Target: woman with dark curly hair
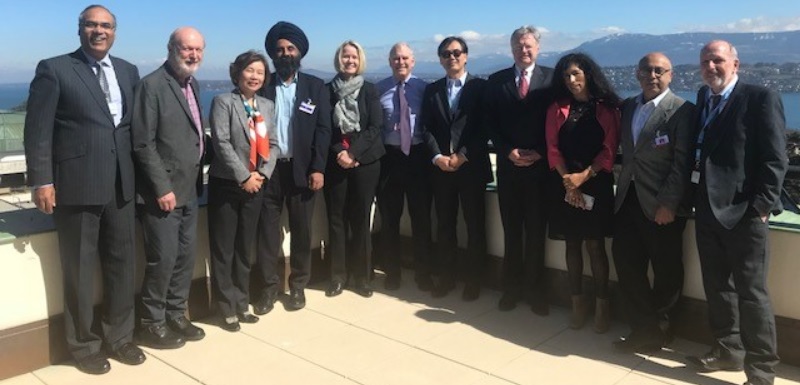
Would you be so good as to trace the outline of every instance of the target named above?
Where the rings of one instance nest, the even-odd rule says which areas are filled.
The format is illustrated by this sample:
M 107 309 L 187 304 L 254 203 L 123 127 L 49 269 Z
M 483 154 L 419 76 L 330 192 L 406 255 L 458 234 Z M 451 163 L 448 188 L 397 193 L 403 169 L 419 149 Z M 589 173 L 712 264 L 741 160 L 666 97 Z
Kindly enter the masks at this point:
M 582 247 L 584 243 L 590 258 L 596 296 L 595 331 L 602 334 L 608 330 L 610 321 L 608 294 L 609 263 L 605 248 L 605 237 L 611 236 L 614 198 L 612 169 L 618 143 L 620 113 L 617 107 L 620 101 L 599 67 L 590 57 L 582 53 L 572 53 L 561 58 L 555 67 L 551 90 L 554 102 L 549 106 L 546 117 L 546 134 L 549 166 L 553 171 L 553 182 L 550 187 L 552 203 L 550 209 L 549 235 L 551 239 L 566 240 L 566 260 L 572 298 L 572 314 L 569 327 L 577 329 L 584 325 L 589 310 L 582 289 L 583 271 Z

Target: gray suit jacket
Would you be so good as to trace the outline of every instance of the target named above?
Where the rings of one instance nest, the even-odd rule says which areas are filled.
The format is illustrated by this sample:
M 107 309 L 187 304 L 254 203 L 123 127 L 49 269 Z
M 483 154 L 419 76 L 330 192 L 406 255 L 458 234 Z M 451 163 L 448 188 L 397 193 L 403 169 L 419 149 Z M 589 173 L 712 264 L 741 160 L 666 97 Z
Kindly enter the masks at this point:
M 211 143 L 213 147 L 215 156 L 212 160 L 209 171 L 210 176 L 232 180 L 240 183 L 244 181 L 250 176 L 249 163 L 251 147 L 249 136 L 248 118 L 243 103 L 241 94 L 237 91 L 217 95 L 213 100 L 210 116 L 211 132 Z M 277 136 L 274 117 L 275 113 L 274 103 L 266 98 L 256 95 L 256 102 L 259 110 L 265 119 L 270 145 L 270 159 L 265 163 L 261 164 L 257 171 L 269 178 L 272 174 L 280 151 L 277 145 Z
M 633 143 L 632 122 L 637 103 L 635 97 L 627 99 L 622 107 L 621 140 L 623 163 L 617 187 L 615 203 L 615 212 L 619 210 L 626 197 L 631 181 L 635 181 L 637 197 L 644 213 L 650 220 L 654 220 L 656 211 L 659 206 L 664 206 L 682 215 L 688 215 L 688 208 L 681 204 L 687 200 L 691 163 L 693 158 L 695 109 L 693 104 L 669 92 L 652 113 L 639 135 L 637 143 Z M 656 137 L 668 137 L 668 143 L 657 143 Z
M 116 127 L 100 86 L 82 51 L 79 49 L 72 53 L 44 60 L 38 64 L 35 77 L 31 83 L 24 132 L 24 141 L 29 185 L 33 186 L 53 183 L 56 190 L 56 201 L 58 205 L 105 205 L 113 199 L 119 179 L 123 200 L 133 199 L 134 185 L 134 170 L 131 149 L 130 115 L 133 96 L 133 88 L 139 79 L 138 68 L 123 60 L 111 56 L 112 65 L 122 94 L 123 114 L 120 124 Z
M 132 127 L 134 152 L 137 163 L 137 204 L 157 205 L 156 199 L 172 191 L 176 196 L 177 208 L 193 200 L 202 192 L 202 164 L 201 143 L 205 137 L 199 135 L 185 96 L 178 82 L 171 74 L 166 63 L 142 79 L 136 89 L 132 120 Z M 199 104 L 198 85 L 194 79 L 191 84 Z

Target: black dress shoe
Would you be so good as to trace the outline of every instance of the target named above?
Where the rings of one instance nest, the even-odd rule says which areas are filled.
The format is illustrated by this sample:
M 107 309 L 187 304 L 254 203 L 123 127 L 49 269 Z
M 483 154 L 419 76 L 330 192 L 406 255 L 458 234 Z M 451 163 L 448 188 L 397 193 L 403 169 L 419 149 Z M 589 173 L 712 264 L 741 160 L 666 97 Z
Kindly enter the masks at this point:
M 498 306 L 499 311 L 510 311 L 516 308 L 519 297 L 516 295 L 506 292 L 504 292 L 499 301 Z
M 344 286 L 342 282 L 334 281 L 335 282 L 331 282 L 328 288 L 324 294 L 328 297 L 334 297 L 340 295 L 343 291 L 343 286 Z
M 418 290 L 425 292 L 428 292 L 434 290 L 436 286 L 433 281 L 433 280 L 429 274 L 422 274 L 415 276 L 415 281 L 417 285 Z
M 136 335 L 136 343 L 142 345 L 157 349 L 173 349 L 182 347 L 186 343 L 182 336 L 173 331 L 164 324 L 160 324 L 158 325 L 151 325 L 141 328 Z
M 686 357 L 688 362 L 699 372 L 730 371 L 739 371 L 743 370 L 743 364 L 741 360 L 737 360 L 729 351 L 717 346 L 712 349 L 711 351 L 700 357 L 692 356 Z
M 138 365 L 143 363 L 146 359 L 146 357 L 140 348 L 139 348 L 134 344 L 129 342 L 124 344 L 115 350 L 110 351 L 110 356 L 120 362 L 129 365 Z
M 660 351 L 665 344 L 665 339 L 664 334 L 652 332 L 635 331 L 626 337 L 622 337 L 618 341 L 614 341 L 613 345 L 616 350 L 623 353 L 643 353 L 647 354 Z
M 431 290 L 431 294 L 433 298 L 441 298 L 447 296 L 456 286 L 454 280 L 445 278 L 441 280 L 442 281 Z
M 76 367 L 82 372 L 89 374 L 97 375 L 104 374 L 109 372 L 111 367 L 109 362 L 103 354 L 97 353 L 76 361 Z
M 264 315 L 270 312 L 274 307 L 275 302 L 277 301 L 278 295 L 277 290 L 268 289 L 263 292 L 261 297 L 257 301 L 253 303 L 253 312 L 257 315 Z
M 175 332 L 180 335 L 182 335 L 185 340 L 192 341 L 197 341 L 203 339 L 205 336 L 204 330 L 192 324 L 186 317 L 180 317 L 175 319 L 167 321 L 168 326 Z
M 479 297 L 481 288 L 480 284 L 476 283 L 467 283 L 464 288 L 462 294 L 462 300 L 469 302 L 477 300 Z
M 224 330 L 231 332 L 237 332 L 241 329 L 239 321 L 227 322 L 225 318 L 223 318 L 220 323 L 220 327 Z
M 285 304 L 286 310 L 293 311 L 299 310 L 305 307 L 306 301 L 303 289 L 291 289 L 289 297 Z
M 384 285 L 384 289 L 392 291 L 397 290 L 400 288 L 401 284 L 401 276 L 398 274 L 387 274 L 385 278 Z
M 357 280 L 353 288 L 354 292 L 363 297 L 368 298 L 373 295 L 373 291 L 371 288 L 369 283 L 365 280 Z
M 249 324 L 253 324 L 259 321 L 259 317 L 249 313 L 238 313 L 237 316 L 239 322 Z

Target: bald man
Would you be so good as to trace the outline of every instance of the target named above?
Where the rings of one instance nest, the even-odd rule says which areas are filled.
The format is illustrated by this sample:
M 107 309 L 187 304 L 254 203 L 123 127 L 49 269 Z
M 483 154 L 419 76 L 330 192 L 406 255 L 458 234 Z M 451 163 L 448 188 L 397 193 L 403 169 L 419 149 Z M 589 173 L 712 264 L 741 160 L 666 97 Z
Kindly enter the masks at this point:
M 137 173 L 136 190 L 136 212 L 142 227 L 147 261 L 141 294 L 142 298 L 141 329 L 136 333 L 137 343 L 159 349 L 182 347 L 186 340 L 201 340 L 205 333 L 186 319 L 186 311 L 195 257 L 196 229 L 198 209 L 198 197 L 202 191 L 202 168 L 205 145 L 198 84 L 193 75 L 199 67 L 203 57 L 205 42 L 199 31 L 190 27 L 176 29 L 171 35 L 168 44 L 168 59 L 162 66 L 144 78 L 136 88 L 132 122 L 133 142 Z
M 682 236 L 689 209 L 683 205 L 689 184 L 689 177 L 694 128 L 694 105 L 671 92 L 669 85 L 672 80 L 672 63 L 663 53 L 655 52 L 646 55 L 639 61 L 636 73 L 641 89 L 640 94 L 625 101 L 622 108 L 621 141 L 623 162 L 618 184 L 615 205 L 615 234 L 612 248 L 622 296 L 625 301 L 631 333 L 626 337 L 614 343 L 616 349 L 627 352 L 645 352 L 658 350 L 667 342 L 669 331 L 669 314 L 681 296 L 684 274 L 682 259 Z M 648 277 L 648 265 L 653 265 L 654 281 L 652 287 Z

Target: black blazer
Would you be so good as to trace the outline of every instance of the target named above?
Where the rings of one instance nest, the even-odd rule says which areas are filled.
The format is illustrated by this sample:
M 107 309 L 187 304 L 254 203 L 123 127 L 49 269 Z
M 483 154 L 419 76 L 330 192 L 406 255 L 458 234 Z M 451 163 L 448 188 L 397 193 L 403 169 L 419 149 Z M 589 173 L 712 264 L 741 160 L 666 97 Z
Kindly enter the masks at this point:
M 782 101 L 778 93 L 760 86 L 745 84 L 740 80 L 734 88 L 724 108 L 705 131 L 701 154 L 701 187 L 706 189 L 711 209 L 718 221 L 727 229 L 733 228 L 751 206 L 758 215 L 777 214 L 782 211 L 780 194 L 788 163 L 785 147 L 785 119 Z M 708 87 L 704 86 L 697 92 L 697 112 L 703 111 L 706 104 L 705 98 Z M 701 117 L 698 117 L 698 134 L 702 128 Z
M 314 172 L 324 173 L 326 165 L 331 136 L 331 119 L 329 93 L 322 80 L 314 76 L 299 72 L 297 76 L 297 85 L 294 109 L 292 113 L 293 137 L 292 149 L 293 155 L 293 177 L 296 187 L 308 187 L 308 175 Z M 260 91 L 260 95 L 274 102 L 276 97 L 276 87 L 281 81 L 277 75 L 273 73 L 267 86 Z M 300 110 L 301 103 L 309 102 L 315 106 L 313 112 L 309 113 Z M 270 154 L 270 156 L 282 157 L 281 154 Z
M 175 193 L 177 206 L 181 207 L 193 200 L 202 192 L 203 155 L 200 151 L 205 135 L 200 136 L 192 116 L 186 97 L 165 63 L 153 72 L 143 78 L 135 90 L 135 101 L 132 117 L 132 128 L 135 158 L 137 162 L 137 203 L 158 207 L 157 199 L 170 192 Z M 191 83 L 195 98 L 199 102 L 199 85 L 193 77 Z
M 449 105 L 447 92 L 447 78 L 442 78 L 426 87 L 422 104 L 422 120 L 423 138 L 429 151 L 432 156 L 441 155 L 449 156 L 454 153 L 463 153 L 469 161 L 463 165 L 461 169 L 479 178 L 482 183 L 489 183 L 493 180 L 488 152 L 488 138 L 483 123 L 483 94 L 486 81 L 468 74 L 465 83 L 462 88 L 457 110 L 451 112 Z
M 116 127 L 97 78 L 82 51 L 79 49 L 72 53 L 44 60 L 38 63 L 35 77 L 31 83 L 24 132 L 24 140 L 28 180 L 31 186 L 53 183 L 56 190 L 56 202 L 60 205 L 104 205 L 111 201 L 115 192 L 118 170 L 122 196 L 125 202 L 134 198 L 134 171 L 130 125 L 134 85 L 139 81 L 138 69 L 126 61 L 112 56 L 111 59 L 122 96 L 123 112 L 120 124 Z
M 536 150 L 543 158 L 541 164 L 546 164 L 545 120 L 546 110 L 551 101 L 544 90 L 550 85 L 553 74 L 552 68 L 536 65 L 531 76 L 528 95 L 523 100 L 519 97 L 515 79 L 515 71 L 513 66 L 490 75 L 486 86 L 484 123 L 497 153 L 497 161 L 498 167 L 514 167 L 507 157 L 513 148 Z
M 360 164 L 370 164 L 381 158 L 385 153 L 382 136 L 383 112 L 374 84 L 365 81 L 360 89 L 357 99 L 359 111 L 361 131 L 351 133 L 349 151 Z M 329 157 L 332 164 L 336 164 L 336 157 L 344 148 L 342 142 L 342 134 L 340 128 L 334 126 L 331 133 L 331 140 Z M 328 86 L 330 95 L 331 117 L 333 112 L 333 107 L 339 100 L 330 82 Z

